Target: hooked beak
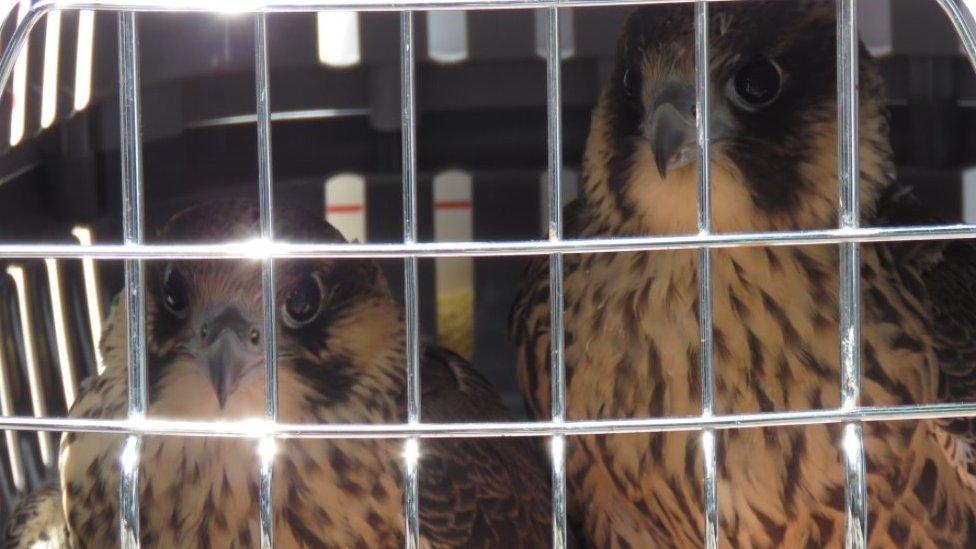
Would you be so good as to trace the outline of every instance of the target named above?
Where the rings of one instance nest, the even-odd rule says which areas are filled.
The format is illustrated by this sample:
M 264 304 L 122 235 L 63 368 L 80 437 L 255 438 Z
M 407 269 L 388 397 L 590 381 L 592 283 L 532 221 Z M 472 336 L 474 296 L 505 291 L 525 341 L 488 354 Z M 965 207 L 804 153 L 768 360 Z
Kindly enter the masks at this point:
M 662 180 L 666 178 L 668 171 L 688 165 L 695 160 L 697 151 L 697 125 L 695 113 L 695 91 L 693 86 L 669 81 L 660 87 L 652 104 L 649 124 L 645 124 L 645 136 L 650 143 L 656 166 Z M 710 117 L 709 138 L 711 142 L 724 138 L 727 134 L 727 127 L 716 113 Z
M 235 306 L 227 306 L 216 314 L 208 315 L 199 330 L 197 360 L 198 365 L 209 380 L 216 394 L 219 405 L 223 409 L 229 396 L 234 393 L 243 381 L 258 372 L 264 359 L 263 347 L 259 333 L 253 323 L 247 320 Z

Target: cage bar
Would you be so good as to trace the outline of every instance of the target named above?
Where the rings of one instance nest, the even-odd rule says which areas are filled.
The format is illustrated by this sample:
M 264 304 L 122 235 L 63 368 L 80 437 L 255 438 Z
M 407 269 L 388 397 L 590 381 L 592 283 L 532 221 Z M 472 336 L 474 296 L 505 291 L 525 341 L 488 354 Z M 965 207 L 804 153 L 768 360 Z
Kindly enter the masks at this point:
M 419 423 L 412 425 L 403 423 L 333 424 L 291 424 L 261 425 L 246 421 L 242 422 L 139 419 L 36 418 L 28 416 L 0 416 L 0 429 L 19 431 L 43 431 L 172 436 L 207 436 L 241 438 L 336 439 L 403 439 L 525 437 L 539 437 L 629 434 L 716 430 L 839 424 L 852 421 L 902 421 L 952 419 L 976 417 L 976 403 L 942 403 L 936 404 L 857 407 L 848 411 L 840 408 L 789 412 L 770 412 L 714 415 L 710 417 L 686 416 L 655 418 L 569 421 L 557 423 L 550 421 L 521 421 L 499 422 Z
M 697 147 L 698 159 L 698 234 L 707 235 L 711 232 L 710 200 L 709 84 L 709 26 L 707 1 L 699 0 L 695 2 L 695 74 Z M 699 320 L 702 416 L 707 417 L 714 414 L 713 332 L 712 297 L 711 249 L 700 247 L 698 271 L 699 291 Z M 704 544 L 707 549 L 716 549 L 718 545 L 717 483 L 716 478 L 717 462 L 714 430 L 706 429 L 701 434 L 701 445 L 703 462 Z
M 58 260 L 46 258 L 45 263 L 48 279 L 48 288 L 51 306 L 51 319 L 54 329 L 58 365 L 66 405 L 69 409 L 73 403 L 77 393 L 77 386 L 75 378 L 75 367 L 70 346 L 65 307 Z
M 415 49 L 413 11 L 402 11 L 400 17 L 400 53 L 402 149 L 403 211 L 403 235 L 405 244 L 414 244 L 417 240 L 417 208 L 415 94 Z M 420 353 L 419 336 L 419 286 L 416 257 L 405 257 L 404 262 L 405 336 L 406 342 L 407 425 L 417 426 L 421 419 Z M 420 548 L 419 504 L 418 485 L 420 444 L 418 439 L 410 438 L 405 441 L 404 448 L 405 473 L 404 480 L 405 548 L 410 549 Z
M 222 13 L 293 12 L 331 11 L 475 10 L 517 9 L 559 7 L 635 6 L 662 3 L 691 2 L 696 0 L 397 0 L 394 4 L 387 0 L 221 0 L 213 2 L 195 2 L 191 0 L 32 0 L 28 16 L 33 12 L 38 17 L 54 10 L 143 11 L 166 12 Z M 946 14 L 961 40 L 968 57 L 976 66 L 976 23 L 973 16 L 970 0 L 933 0 Z M 729 0 L 704 0 L 710 2 L 720 2 Z
M 11 477 L 14 489 L 21 492 L 27 488 L 27 474 L 20 450 L 20 437 L 18 432 L 14 430 L 5 430 L 4 435 L 7 455 L 9 462 Z M 0 409 L 6 417 L 15 416 L 12 381 L 8 364 L 4 357 L 3 349 L 0 347 Z
M 135 12 L 120 12 L 119 17 L 119 50 L 120 144 L 121 151 L 123 240 L 125 244 L 142 244 L 144 240 L 144 205 L 142 188 L 141 129 L 141 113 L 138 89 L 139 79 L 138 48 L 136 17 Z M 125 280 L 127 336 L 128 400 L 128 416 L 131 421 L 144 420 L 146 410 L 146 344 L 144 266 L 142 259 L 125 260 Z M 141 440 L 138 435 L 130 435 L 125 442 L 120 461 L 120 547 L 135 548 L 140 546 L 139 503 L 139 468 Z
M 858 181 L 859 177 L 859 108 L 858 45 L 856 0 L 837 0 L 837 85 L 838 107 L 838 159 L 839 225 L 841 229 L 859 227 Z M 859 243 L 845 242 L 840 245 L 839 269 L 841 397 L 841 409 L 854 409 L 859 401 L 861 383 L 860 360 L 860 262 Z M 849 549 L 865 547 L 867 538 L 866 481 L 861 424 L 856 421 L 845 424 L 841 447 L 844 455 L 845 511 L 846 518 L 845 545 Z
M 12 146 L 16 146 L 24 136 L 26 120 L 27 94 L 27 75 L 29 47 L 26 46 L 20 54 L 14 69 L 14 78 L 12 90 L 9 143 Z M 30 0 L 19 0 L 17 12 L 17 20 L 18 26 L 26 15 L 30 5 Z
M 36 354 L 35 327 L 31 294 L 28 285 L 28 277 L 23 265 L 12 264 L 7 267 L 6 272 L 12 281 L 15 289 L 21 339 L 23 346 L 23 366 L 27 376 L 28 386 L 32 411 L 35 417 L 45 417 L 48 413 L 47 401 L 42 381 L 42 376 Z M 54 462 L 56 452 L 54 443 L 49 435 L 38 433 L 37 435 L 41 458 L 44 467 L 50 467 Z
M 55 119 L 57 112 L 57 104 L 59 93 L 58 82 L 61 24 L 62 15 L 60 11 L 52 11 L 47 15 L 43 56 L 43 67 L 42 96 L 40 120 L 41 128 L 48 128 Z
M 274 206 L 273 193 L 273 172 L 271 142 L 270 89 L 266 14 L 261 13 L 254 17 L 256 106 L 258 149 L 258 180 L 260 219 L 260 234 L 263 242 L 273 241 Z M 265 349 L 265 416 L 268 421 L 276 423 L 278 414 L 278 379 L 275 310 L 274 258 L 265 258 L 262 262 L 262 290 L 263 326 Z M 273 495 L 273 468 L 276 442 L 272 439 L 261 439 L 258 444 L 260 486 L 259 495 L 260 535 L 262 548 L 269 549 L 274 546 Z
M 367 258 L 371 259 L 461 257 L 501 257 L 562 254 L 580 254 L 692 249 L 837 244 L 848 242 L 866 243 L 957 240 L 976 239 L 976 225 L 955 224 L 951 225 L 805 230 L 798 231 L 698 234 L 662 236 L 518 241 L 426 242 L 404 243 L 321 243 L 269 242 L 256 249 L 251 242 L 232 242 L 220 244 L 154 245 L 134 244 L 130 245 L 98 244 L 86 247 L 56 243 L 21 244 L 17 243 L 0 243 L 0 258 L 115 259 L 232 259 Z
M 84 256 L 81 260 L 85 293 L 85 300 L 89 325 L 92 348 L 95 360 L 95 368 L 98 374 L 104 372 L 105 365 L 101 354 L 100 341 L 102 330 L 101 326 L 102 318 L 101 296 L 95 262 L 92 258 Z M 91 246 L 93 242 L 93 233 L 89 227 L 79 225 L 72 228 L 72 234 L 82 247 Z
M 76 51 L 73 106 L 75 111 L 80 111 L 87 107 L 91 97 L 95 27 L 95 13 L 90 10 L 83 10 L 79 12 Z
M 547 137 L 548 159 L 548 238 L 551 243 L 561 241 L 563 234 L 563 227 L 561 181 L 562 159 L 561 77 L 559 7 L 547 8 L 546 28 L 547 44 Z M 550 353 L 551 357 L 551 414 L 553 423 L 559 424 L 565 422 L 566 404 L 564 345 L 564 323 L 563 254 L 556 253 L 549 256 Z M 560 549 L 566 547 L 567 539 L 565 457 L 565 440 L 560 434 L 551 438 L 551 471 L 553 548 Z

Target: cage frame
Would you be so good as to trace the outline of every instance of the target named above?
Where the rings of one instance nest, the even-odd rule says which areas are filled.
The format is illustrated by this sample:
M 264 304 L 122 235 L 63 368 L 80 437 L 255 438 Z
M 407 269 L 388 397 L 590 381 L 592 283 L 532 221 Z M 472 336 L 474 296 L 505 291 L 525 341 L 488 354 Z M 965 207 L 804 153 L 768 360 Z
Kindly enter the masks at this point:
M 273 442 L 279 438 L 403 438 L 406 460 L 404 495 L 405 547 L 420 546 L 417 454 L 424 438 L 533 436 L 550 438 L 553 512 L 553 547 L 562 548 L 566 542 L 565 436 L 608 434 L 701 431 L 704 472 L 705 547 L 717 547 L 719 535 L 714 430 L 841 423 L 845 479 L 845 547 L 865 547 L 867 540 L 867 505 L 862 423 L 876 421 L 976 417 L 976 402 L 888 406 L 861 406 L 859 266 L 860 243 L 976 238 L 976 225 L 959 224 L 918 227 L 860 228 L 859 223 L 858 180 L 858 69 L 857 0 L 837 0 L 838 194 L 839 212 L 837 229 L 711 234 L 710 220 L 708 106 L 708 4 L 724 0 L 256 0 L 205 2 L 186 0 L 32 0 L 0 58 L 0 90 L 5 90 L 15 63 L 37 21 L 55 10 L 118 11 L 123 244 L 68 245 L 49 243 L 0 243 L 0 258 L 124 259 L 129 379 L 128 419 L 118 420 L 1 416 L 0 430 L 94 432 L 126 435 L 120 459 L 120 546 L 139 547 L 138 465 L 141 435 L 220 436 L 254 438 L 260 457 L 260 535 L 262 547 L 273 547 Z M 614 5 L 641 5 L 678 2 L 695 4 L 695 69 L 698 182 L 698 234 L 577 240 L 562 238 L 559 8 Z M 535 241 L 427 243 L 417 241 L 414 10 L 547 9 L 548 240 Z M 330 10 L 400 11 L 400 48 L 403 209 L 403 244 L 364 244 L 280 243 L 273 239 L 272 163 L 266 13 L 283 11 L 305 12 Z M 189 245 L 145 245 L 136 14 L 155 11 L 253 13 L 255 28 L 255 68 L 261 240 L 256 242 Z M 693 249 L 699 252 L 699 329 L 701 342 L 702 410 L 701 415 L 604 420 L 567 420 L 565 416 L 565 375 L 563 329 L 563 254 Z M 475 257 L 543 254 L 549 256 L 552 388 L 551 420 L 424 424 L 421 414 L 417 259 L 423 257 Z M 278 423 L 273 262 L 277 259 L 305 257 L 404 258 L 407 395 L 407 422 L 392 424 L 299 425 Z M 837 244 L 840 250 L 841 405 L 835 409 L 715 415 L 712 359 L 711 250 L 725 247 L 802 245 Z M 145 295 L 144 260 L 173 259 L 261 259 L 267 376 L 264 423 L 174 421 L 146 418 Z M 976 71 L 976 0 L 935 0 L 952 24 L 972 66 Z

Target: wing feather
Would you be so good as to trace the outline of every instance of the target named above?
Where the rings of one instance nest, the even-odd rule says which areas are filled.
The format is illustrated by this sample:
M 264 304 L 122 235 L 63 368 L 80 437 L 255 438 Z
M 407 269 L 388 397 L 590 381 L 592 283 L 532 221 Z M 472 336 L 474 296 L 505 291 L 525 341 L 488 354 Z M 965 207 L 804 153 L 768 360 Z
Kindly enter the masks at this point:
M 550 539 L 550 484 L 537 439 L 525 438 L 432 439 L 422 446 L 420 501 L 421 525 L 424 537 L 434 546 L 471 547 L 536 547 L 549 545 Z M 461 357 L 441 348 L 427 347 L 422 367 L 422 419 L 428 422 L 503 421 L 513 419 L 492 386 Z
M 915 288 L 926 295 L 920 296 L 927 305 L 931 324 L 930 331 L 939 365 L 939 384 L 938 393 L 940 401 L 949 403 L 976 402 L 976 241 L 966 239 L 890 244 L 900 275 L 908 282 L 907 287 Z M 883 226 L 908 226 L 958 223 L 951 216 L 931 209 L 917 199 L 913 188 L 906 185 L 893 185 L 879 206 L 877 224 Z M 976 489 L 976 418 L 963 418 L 939 422 L 943 432 L 938 434 L 943 447 L 956 463 L 962 478 Z
M 5 532 L 3 547 L 10 549 L 60 548 L 69 546 L 67 527 L 62 507 L 60 486 L 54 481 L 38 489 L 20 501 L 13 511 Z

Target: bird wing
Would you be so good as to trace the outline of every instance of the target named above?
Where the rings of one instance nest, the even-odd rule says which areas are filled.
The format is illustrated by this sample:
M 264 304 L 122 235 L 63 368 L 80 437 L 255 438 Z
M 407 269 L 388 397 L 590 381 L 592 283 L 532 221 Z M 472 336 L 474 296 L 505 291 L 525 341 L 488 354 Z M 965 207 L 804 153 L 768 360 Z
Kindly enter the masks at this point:
M 66 519 L 65 504 L 70 509 L 74 501 L 63 498 L 59 478 L 32 493 L 22 500 L 13 511 L 7 525 L 3 548 L 70 547 L 70 536 Z M 69 412 L 69 417 L 75 418 L 94 417 L 123 417 L 126 387 L 123 379 L 105 374 L 87 377 L 79 386 L 78 395 Z M 124 331 L 119 335 L 113 327 L 124 321 L 124 304 L 118 295 L 113 302 L 101 342 L 103 354 L 110 363 L 117 358 Z M 69 431 L 62 439 L 62 448 L 70 446 L 79 434 Z M 85 508 L 81 515 L 92 515 L 95 510 Z M 58 466 L 66 466 L 67 461 Z
M 899 275 L 909 288 L 926 297 L 932 324 L 930 330 L 939 366 L 939 399 L 944 402 L 976 402 L 976 240 L 927 241 L 889 245 Z M 893 186 L 880 203 L 878 211 L 878 226 L 903 226 L 958 223 L 944 212 L 935 211 L 917 199 L 913 188 L 903 184 Z M 964 476 L 976 489 L 976 418 L 961 418 L 940 423 L 946 437 L 943 445 Z
M 509 338 L 516 347 L 519 364 L 519 383 L 526 408 L 532 417 L 547 420 L 550 416 L 550 381 L 551 353 L 550 349 L 549 256 L 533 256 L 526 265 L 516 298 L 510 311 L 508 320 Z M 571 201 L 563 209 L 563 229 L 566 236 L 572 238 L 580 237 L 585 214 L 585 203 L 582 198 Z M 564 277 L 574 269 L 580 257 L 571 255 L 564 258 Z
M 550 485 L 536 438 L 468 438 L 464 439 L 429 439 L 421 445 L 420 514 L 422 536 L 434 547 L 536 547 L 548 545 L 550 538 Z M 504 421 L 513 419 L 494 389 L 464 358 L 442 348 L 430 346 L 425 349 L 421 373 L 422 395 L 422 419 L 426 422 Z
M 13 511 L 6 529 L 3 547 L 10 549 L 24 549 L 42 547 L 60 548 L 69 546 L 67 527 L 62 506 L 61 491 L 57 482 L 52 482 L 30 494 L 20 501 Z

